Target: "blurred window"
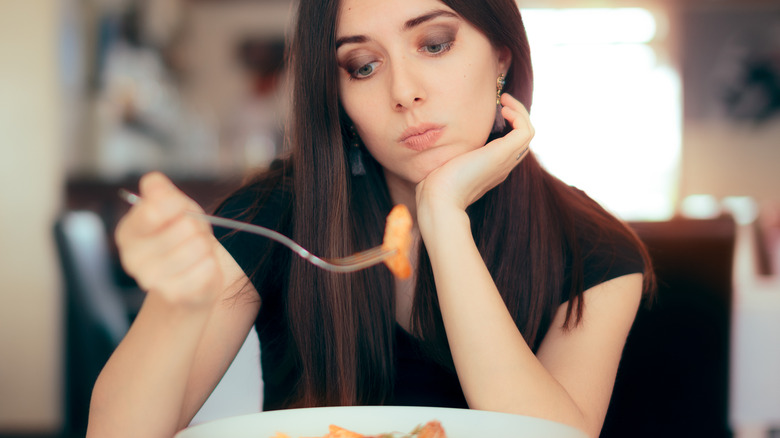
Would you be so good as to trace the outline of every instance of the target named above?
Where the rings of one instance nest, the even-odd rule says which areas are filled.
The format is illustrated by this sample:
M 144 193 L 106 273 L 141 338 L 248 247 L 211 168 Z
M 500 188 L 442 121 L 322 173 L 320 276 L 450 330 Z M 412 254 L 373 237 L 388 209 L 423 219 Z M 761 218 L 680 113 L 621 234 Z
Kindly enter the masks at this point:
M 642 8 L 616 8 L 612 9 L 522 9 L 531 46 L 535 80 L 534 100 L 532 118 L 536 131 L 533 148 L 543 165 L 562 180 L 583 190 L 613 213 L 626 220 L 662 220 L 673 214 L 677 189 L 681 142 L 681 94 L 679 73 L 668 63 L 662 26 L 664 17 Z

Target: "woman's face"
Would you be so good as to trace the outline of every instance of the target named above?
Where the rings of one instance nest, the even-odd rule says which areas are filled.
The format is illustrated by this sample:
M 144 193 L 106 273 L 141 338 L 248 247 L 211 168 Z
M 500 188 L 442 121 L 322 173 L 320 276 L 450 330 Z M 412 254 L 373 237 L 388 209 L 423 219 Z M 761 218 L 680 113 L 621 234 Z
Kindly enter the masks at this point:
M 483 146 L 491 131 L 496 109 L 496 81 L 499 74 L 507 71 L 511 60 L 507 50 L 497 51 L 482 33 L 438 0 L 342 0 L 337 29 L 337 55 L 341 103 L 354 124 L 367 149 L 384 168 L 389 184 L 418 184 L 432 171 L 454 157 Z

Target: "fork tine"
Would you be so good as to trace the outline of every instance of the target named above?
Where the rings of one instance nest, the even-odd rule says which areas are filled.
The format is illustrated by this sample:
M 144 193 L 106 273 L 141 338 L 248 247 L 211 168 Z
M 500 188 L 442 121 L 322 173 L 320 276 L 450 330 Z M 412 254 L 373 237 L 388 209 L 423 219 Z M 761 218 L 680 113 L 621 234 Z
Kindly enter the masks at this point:
M 351 254 L 349 256 L 329 258 L 326 260 L 343 263 L 349 261 L 361 260 L 368 257 L 372 257 L 381 252 L 381 247 L 373 247 L 373 248 L 363 251 Z
M 368 250 L 364 251 L 348 256 L 339 258 L 325 259 L 327 262 L 342 266 L 354 264 L 363 263 L 374 260 L 380 261 L 385 259 L 387 255 L 395 251 L 385 250 L 380 246 Z
M 335 272 L 346 273 L 358 271 L 381 263 L 392 252 L 388 252 L 384 254 L 380 254 L 375 257 L 356 262 L 352 262 L 348 264 L 341 264 L 341 262 L 337 260 L 333 263 L 323 260 L 312 261 L 312 263 L 316 264 L 322 268 L 328 270 Z
M 353 254 L 352 255 L 340 258 L 338 259 L 345 262 L 350 261 L 354 262 L 369 258 L 373 258 L 381 255 L 387 252 L 381 246 L 377 246 L 377 247 L 364 251 Z

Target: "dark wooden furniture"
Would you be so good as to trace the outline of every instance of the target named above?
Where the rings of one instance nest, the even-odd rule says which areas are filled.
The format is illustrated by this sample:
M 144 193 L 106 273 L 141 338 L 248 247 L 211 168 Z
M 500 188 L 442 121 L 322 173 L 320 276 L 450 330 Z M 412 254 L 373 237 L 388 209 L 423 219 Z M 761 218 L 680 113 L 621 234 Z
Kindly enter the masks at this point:
M 730 216 L 709 220 L 675 219 L 663 222 L 643 222 L 630 224 L 647 246 L 653 260 L 658 280 L 657 299 L 650 308 L 644 307 L 639 312 L 626 344 L 605 424 L 601 434 L 602 438 L 623 437 L 641 438 L 646 437 L 699 437 L 718 438 L 731 436 L 728 423 L 730 320 L 732 296 L 732 270 L 735 236 L 735 223 Z

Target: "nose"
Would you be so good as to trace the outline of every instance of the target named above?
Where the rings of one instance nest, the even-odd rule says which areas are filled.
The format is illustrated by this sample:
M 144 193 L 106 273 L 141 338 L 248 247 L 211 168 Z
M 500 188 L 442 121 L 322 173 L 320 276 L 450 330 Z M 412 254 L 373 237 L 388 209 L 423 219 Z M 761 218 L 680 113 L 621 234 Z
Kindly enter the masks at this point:
M 397 111 L 403 111 L 411 108 L 424 102 L 427 97 L 422 82 L 415 72 L 411 65 L 403 59 L 399 59 L 399 62 L 395 62 L 391 68 L 391 82 L 390 89 L 393 108 Z

